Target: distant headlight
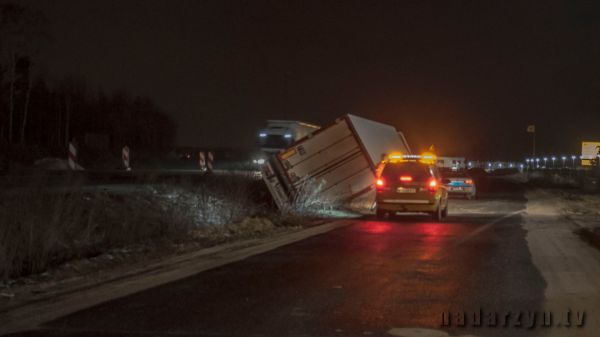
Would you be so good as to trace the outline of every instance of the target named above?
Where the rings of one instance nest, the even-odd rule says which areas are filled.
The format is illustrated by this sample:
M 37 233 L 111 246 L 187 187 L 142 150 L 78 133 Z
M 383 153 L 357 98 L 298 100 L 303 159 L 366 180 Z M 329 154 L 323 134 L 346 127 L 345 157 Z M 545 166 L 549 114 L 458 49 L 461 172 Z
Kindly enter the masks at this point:
M 290 139 L 288 138 L 292 138 L 292 135 L 290 134 L 285 134 L 284 137 Z
M 260 132 L 259 137 L 263 138 L 267 136 L 267 134 L 265 133 L 261 133 Z

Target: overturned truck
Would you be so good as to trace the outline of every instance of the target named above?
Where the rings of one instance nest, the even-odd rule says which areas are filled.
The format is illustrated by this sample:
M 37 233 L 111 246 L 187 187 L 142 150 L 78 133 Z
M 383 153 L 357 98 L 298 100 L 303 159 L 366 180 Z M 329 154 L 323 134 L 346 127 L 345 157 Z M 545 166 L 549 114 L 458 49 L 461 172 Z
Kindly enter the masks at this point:
M 300 194 L 315 193 L 319 200 L 327 200 L 330 204 L 341 205 L 356 209 L 363 209 L 371 207 L 374 201 L 375 194 L 374 181 L 377 167 L 383 156 L 392 152 L 400 152 L 410 154 L 410 149 L 402 133 L 397 131 L 393 126 L 384 124 L 353 115 L 348 114 L 336 120 L 333 125 L 319 130 L 297 141 L 283 151 L 271 157 L 262 169 L 262 176 L 276 203 L 281 210 L 293 206 Z

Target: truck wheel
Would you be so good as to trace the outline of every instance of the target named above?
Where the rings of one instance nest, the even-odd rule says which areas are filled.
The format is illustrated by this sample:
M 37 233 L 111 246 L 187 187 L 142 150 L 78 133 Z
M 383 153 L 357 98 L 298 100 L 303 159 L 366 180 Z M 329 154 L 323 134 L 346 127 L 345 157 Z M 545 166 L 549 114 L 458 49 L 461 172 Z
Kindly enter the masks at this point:
M 377 209 L 376 212 L 376 218 L 381 220 L 384 219 L 385 219 L 386 213 L 385 211 Z

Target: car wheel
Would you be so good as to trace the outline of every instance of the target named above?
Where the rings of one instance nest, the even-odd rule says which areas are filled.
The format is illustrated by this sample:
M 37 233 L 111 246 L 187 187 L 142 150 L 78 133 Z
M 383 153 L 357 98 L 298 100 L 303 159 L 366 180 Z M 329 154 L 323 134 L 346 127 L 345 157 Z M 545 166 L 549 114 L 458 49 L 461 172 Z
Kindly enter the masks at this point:
M 434 221 L 440 221 L 442 220 L 442 216 L 441 201 L 439 206 L 438 204 L 437 210 L 432 213 L 432 217 Z

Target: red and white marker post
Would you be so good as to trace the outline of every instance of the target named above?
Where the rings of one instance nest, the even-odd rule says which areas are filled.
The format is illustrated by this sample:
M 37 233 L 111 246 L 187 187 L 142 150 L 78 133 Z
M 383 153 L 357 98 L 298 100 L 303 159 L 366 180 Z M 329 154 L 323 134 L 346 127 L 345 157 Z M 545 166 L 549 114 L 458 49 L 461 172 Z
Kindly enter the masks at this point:
M 122 159 L 123 165 L 126 171 L 131 171 L 130 160 L 130 151 L 128 146 L 124 146 L 122 149 Z
M 209 151 L 207 154 L 207 170 L 210 172 L 214 171 L 213 170 L 213 164 L 214 158 L 212 152 Z
M 77 156 L 77 149 L 74 144 L 73 142 L 69 142 L 68 151 L 68 166 L 70 170 L 76 170 Z
M 203 151 L 200 151 L 199 154 L 199 158 L 198 163 L 200 170 L 204 171 L 206 168 L 206 162 L 205 155 Z

